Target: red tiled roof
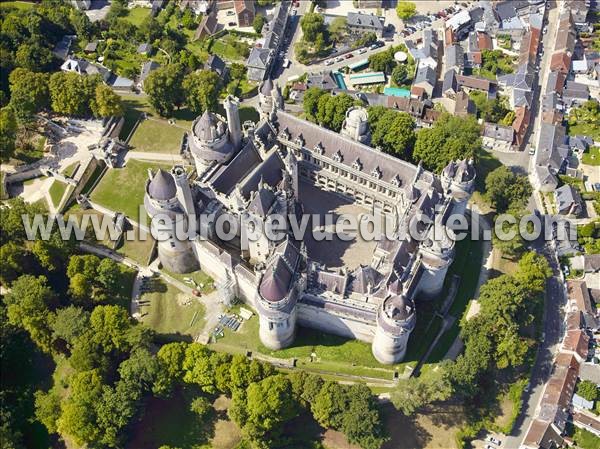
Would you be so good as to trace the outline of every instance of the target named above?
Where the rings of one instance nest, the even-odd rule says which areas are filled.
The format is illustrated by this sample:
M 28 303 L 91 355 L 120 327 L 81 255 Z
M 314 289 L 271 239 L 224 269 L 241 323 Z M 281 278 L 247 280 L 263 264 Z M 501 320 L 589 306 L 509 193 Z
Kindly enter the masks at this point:
M 558 52 L 553 55 L 551 59 L 550 66 L 550 70 L 558 70 L 566 74 L 569 72 L 571 63 L 571 55 L 566 52 Z
M 483 32 L 477 32 L 477 42 L 479 50 L 482 50 L 487 49 L 489 50 L 493 49 L 492 40 L 490 36 L 487 33 Z
M 416 96 L 422 99 L 425 93 L 425 89 L 423 87 L 417 86 L 412 86 L 411 89 L 411 94 Z
M 241 0 L 235 0 L 234 2 L 234 6 L 235 10 L 238 15 L 245 10 L 249 10 L 253 12 L 254 12 L 254 3 L 253 1 Z
M 445 46 L 449 46 L 453 44 L 455 41 L 455 36 L 454 32 L 451 27 L 447 27 L 445 31 Z
M 570 301 L 574 302 L 578 310 L 582 312 L 592 313 L 594 312 L 591 307 L 591 302 L 589 292 L 585 281 L 569 280 L 567 283 L 567 289 L 568 297 Z
M 585 360 L 587 358 L 589 345 L 589 338 L 585 332 L 579 329 L 575 330 L 571 330 L 567 331 L 566 335 L 563 341 L 563 349 L 566 351 L 571 351 L 577 354 Z

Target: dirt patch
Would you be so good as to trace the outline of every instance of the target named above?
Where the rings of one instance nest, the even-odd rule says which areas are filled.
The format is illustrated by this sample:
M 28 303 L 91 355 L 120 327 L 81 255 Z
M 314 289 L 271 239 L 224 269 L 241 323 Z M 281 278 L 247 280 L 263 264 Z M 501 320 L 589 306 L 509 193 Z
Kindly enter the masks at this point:
M 218 419 L 214 425 L 214 436 L 210 441 L 212 449 L 232 449 L 237 446 L 241 440 L 241 432 L 238 426 L 233 422 L 227 419 Z
M 329 429 L 324 433 L 323 439 L 323 443 L 327 448 L 336 449 L 361 449 L 360 446 L 355 445 L 348 443 L 346 436 L 341 432 Z
M 214 402 L 213 404 L 213 408 L 218 412 L 227 411 L 230 406 L 231 403 L 231 399 L 224 395 L 220 395 Z

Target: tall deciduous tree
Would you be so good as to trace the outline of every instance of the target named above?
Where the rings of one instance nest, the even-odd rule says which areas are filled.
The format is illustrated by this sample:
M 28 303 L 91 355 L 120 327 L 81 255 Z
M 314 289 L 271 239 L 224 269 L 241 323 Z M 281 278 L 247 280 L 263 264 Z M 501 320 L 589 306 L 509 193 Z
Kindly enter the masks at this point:
M 183 86 L 184 73 L 181 66 L 177 64 L 171 64 L 160 68 L 150 74 L 144 82 L 144 89 L 148 96 L 150 103 L 157 112 L 163 116 L 171 116 L 175 109 L 184 103 L 185 97 L 185 92 Z
M 405 20 L 412 18 L 416 13 L 416 4 L 412 2 L 408 1 L 399 1 L 396 7 L 397 14 L 400 19 Z
M 190 74 L 186 76 L 183 82 L 183 86 L 186 98 L 186 102 L 189 108 L 196 113 L 200 114 L 207 110 L 215 112 L 218 105 L 218 101 L 221 88 L 221 79 L 216 73 L 210 70 L 202 70 Z
M 461 118 L 447 114 L 443 114 L 434 124 L 433 127 L 420 130 L 417 134 L 413 156 L 414 161 L 422 161 L 425 168 L 439 172 L 450 162 L 458 159 L 475 158 L 477 151 L 481 146 L 480 133 L 480 128 L 474 117 Z
M 14 155 L 16 146 L 15 145 L 16 138 L 18 127 L 16 117 L 13 109 L 9 106 L 0 109 L 0 160 L 5 161 L 9 159 Z
M 95 91 L 95 107 L 93 111 L 95 116 L 99 117 L 122 116 L 123 114 L 123 107 L 121 97 L 117 94 L 109 87 L 103 84 L 98 84 Z
M 497 212 L 503 213 L 509 210 L 515 212 L 523 209 L 532 193 L 532 188 L 526 176 L 513 173 L 509 167 L 501 166 L 488 174 L 485 181 L 486 189 L 486 196 Z
M 4 298 L 7 308 L 7 313 L 10 323 L 21 327 L 30 333 L 31 338 L 38 346 L 42 350 L 46 352 L 51 352 L 52 346 L 52 333 L 51 329 L 54 316 L 50 309 L 55 300 L 54 293 L 47 284 L 47 280 L 44 276 L 37 277 L 30 275 L 23 275 L 13 282 L 11 290 Z
M 11 72 L 9 78 L 11 97 L 11 105 L 17 115 L 20 119 L 25 119 L 47 107 L 49 104 L 48 75 L 43 73 L 36 73 L 23 68 L 18 68 Z

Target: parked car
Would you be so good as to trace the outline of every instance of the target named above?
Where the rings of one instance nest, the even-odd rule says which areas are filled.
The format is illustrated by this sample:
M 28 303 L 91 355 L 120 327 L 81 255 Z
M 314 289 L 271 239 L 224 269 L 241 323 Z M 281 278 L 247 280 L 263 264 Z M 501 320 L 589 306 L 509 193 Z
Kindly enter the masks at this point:
M 232 27 L 237 25 L 237 23 L 235 22 L 230 22 L 229 21 L 228 26 Z
M 596 192 L 600 192 L 600 183 L 595 183 L 593 186 L 593 187 Z
M 288 58 L 285 58 L 283 61 L 283 65 L 282 63 L 283 68 L 288 68 L 291 64 L 291 63 Z
M 325 65 L 328 66 L 333 64 L 334 62 L 334 60 L 330 59 L 329 59 L 325 61 Z
M 335 62 L 341 62 L 345 59 L 344 58 L 343 56 L 337 56 L 339 57 L 335 58 Z
M 500 445 L 501 444 L 500 440 L 497 439 L 492 436 L 488 436 L 486 440 L 496 445 Z
M 354 55 L 351 53 L 346 54 L 344 57 L 346 58 L 344 59 L 349 59 L 353 57 Z
M 192 292 L 193 295 L 199 297 L 203 296 L 201 295 L 203 294 L 199 291 L 195 289 L 193 289 Z
M 296 8 L 292 9 L 292 14 L 293 16 L 297 14 L 297 10 L 295 9 Z
M 235 14 L 236 13 L 232 10 L 228 10 L 226 14 L 228 16 L 234 16 Z
M 367 50 L 367 48 L 363 48 L 365 47 L 361 48 L 358 51 L 359 54 L 364 54 Z

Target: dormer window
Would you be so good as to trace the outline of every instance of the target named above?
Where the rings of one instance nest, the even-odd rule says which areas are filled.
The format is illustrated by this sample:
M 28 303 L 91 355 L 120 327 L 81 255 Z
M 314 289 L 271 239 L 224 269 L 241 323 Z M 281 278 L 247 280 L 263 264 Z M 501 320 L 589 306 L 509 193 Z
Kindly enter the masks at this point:
M 382 174 L 381 169 L 380 171 L 379 167 L 375 167 L 371 173 L 372 176 L 378 179 L 380 179 Z
M 352 166 L 354 169 L 359 171 L 362 170 L 362 164 L 359 158 L 357 158 L 352 165 Z
M 342 162 L 343 158 L 343 157 L 339 149 L 333 156 L 333 160 L 337 162 Z
M 314 150 L 317 154 L 322 155 L 324 153 L 324 149 L 321 143 L 320 142 L 315 145 Z
M 399 176 L 396 174 L 392 180 L 391 182 L 393 186 L 400 187 L 402 183 L 402 182 Z
M 294 140 L 294 144 L 295 143 L 300 146 L 303 146 L 305 142 L 303 136 L 301 134 Z
M 290 134 L 287 128 L 280 132 L 280 137 L 286 140 L 289 140 L 290 138 Z

